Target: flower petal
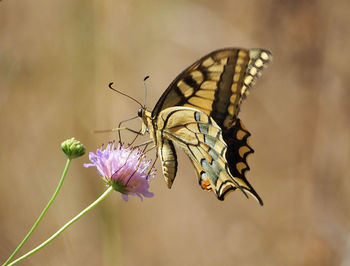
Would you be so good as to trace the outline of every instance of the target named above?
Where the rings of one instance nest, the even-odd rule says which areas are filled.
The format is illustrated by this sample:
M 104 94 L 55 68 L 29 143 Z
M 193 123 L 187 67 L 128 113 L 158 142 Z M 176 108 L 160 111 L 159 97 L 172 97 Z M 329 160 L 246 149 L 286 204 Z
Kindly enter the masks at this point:
M 146 160 L 145 156 L 141 150 L 129 146 L 125 148 L 120 142 L 115 148 L 115 142 L 110 142 L 105 148 L 97 149 L 96 154 L 91 152 L 89 154 L 90 163 L 85 163 L 83 167 L 89 167 L 93 166 L 96 167 L 98 172 L 106 182 L 108 184 L 114 187 L 115 190 L 121 192 L 122 198 L 126 201 L 128 201 L 128 196 L 138 196 L 143 201 L 143 197 L 154 197 L 153 193 L 148 191 L 150 180 L 155 176 L 155 169 L 149 169 L 151 162 L 150 160 Z

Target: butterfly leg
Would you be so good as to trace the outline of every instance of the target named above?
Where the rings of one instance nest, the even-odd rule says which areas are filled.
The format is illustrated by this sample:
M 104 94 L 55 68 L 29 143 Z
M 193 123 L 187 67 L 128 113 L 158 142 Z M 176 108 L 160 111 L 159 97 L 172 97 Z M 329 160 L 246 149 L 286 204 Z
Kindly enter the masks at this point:
M 137 116 L 131 118 L 124 120 L 123 120 L 119 123 L 117 128 L 114 129 L 114 131 L 118 131 L 118 138 L 121 143 L 121 140 L 122 142 L 121 137 L 120 131 L 123 130 L 127 130 L 134 133 L 138 135 L 142 135 L 141 133 L 141 129 L 140 131 L 136 131 L 132 129 L 125 127 L 121 127 L 123 123 L 133 120 L 139 117 Z M 135 137 L 135 140 L 133 142 L 137 139 Z
M 130 152 L 127 157 L 124 164 L 117 170 L 112 174 L 115 174 L 119 172 L 119 171 L 125 167 L 130 156 L 134 150 L 134 148 L 132 148 L 131 147 Z M 138 169 L 139 165 L 138 163 L 136 170 Z M 142 157 L 142 155 L 140 158 L 141 161 Z
M 94 133 L 105 133 L 118 131 L 118 134 L 119 142 L 122 142 L 121 139 L 120 131 L 125 130 L 126 130 L 135 134 L 136 134 L 135 138 L 133 140 L 130 145 L 134 143 L 136 140 L 138 136 L 143 135 L 141 132 L 141 131 L 142 130 L 138 131 L 125 127 L 120 127 L 111 129 L 103 130 L 94 130 Z
M 119 142 L 123 141 L 121 139 L 120 131 L 125 130 L 129 131 L 137 135 L 136 137 L 140 135 L 145 135 L 141 132 L 142 130 L 142 129 L 138 131 L 131 129 L 127 127 L 121 127 L 121 126 L 123 123 L 131 120 L 136 118 L 138 117 L 133 117 L 133 118 L 121 121 L 118 126 L 118 127 L 110 129 L 104 130 L 94 130 L 94 133 L 102 133 L 113 132 L 117 131 L 118 132 L 118 136 Z M 137 139 L 135 138 L 132 143 Z
M 143 150 L 143 155 L 144 155 L 148 152 L 154 149 L 156 146 L 154 145 L 147 150 L 146 150 L 149 144 L 153 142 L 153 140 L 148 140 L 150 141 L 147 141 L 138 145 L 137 145 L 132 148 L 137 148 L 143 146 L 145 146 Z M 147 174 L 149 176 L 151 172 L 151 171 L 155 164 L 158 158 L 158 153 L 156 153 L 156 156 L 154 161 Z
M 128 184 L 131 179 L 135 174 L 138 170 L 143 158 L 143 156 L 140 156 L 137 166 L 135 170 L 130 176 L 127 182 L 125 183 Z M 148 178 L 150 171 L 149 172 L 147 178 Z M 147 146 L 146 144 L 145 149 Z M 134 149 L 135 148 L 131 149 L 134 150 Z
M 156 148 L 156 145 L 154 145 L 144 152 L 145 154 L 154 149 L 154 148 Z M 157 153 L 156 154 L 157 154 Z M 157 155 L 158 156 L 158 155 Z
M 144 142 L 140 144 L 134 146 L 135 148 L 147 145 L 153 142 L 153 140 L 149 140 L 149 141 Z M 151 149 L 152 149 L 156 146 L 152 146 Z
M 151 172 L 151 171 L 155 164 L 158 158 L 158 153 L 156 153 L 156 156 L 152 165 L 149 169 L 147 176 L 149 176 Z

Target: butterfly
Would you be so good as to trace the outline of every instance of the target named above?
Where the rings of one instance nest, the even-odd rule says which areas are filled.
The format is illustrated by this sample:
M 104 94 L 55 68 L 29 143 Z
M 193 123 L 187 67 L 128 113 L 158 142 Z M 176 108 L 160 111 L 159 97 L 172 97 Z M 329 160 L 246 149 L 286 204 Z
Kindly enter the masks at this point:
M 178 163 L 174 144 L 183 149 L 190 159 L 197 173 L 199 185 L 205 190 L 214 192 L 218 200 L 224 200 L 226 195 L 230 192 L 239 189 L 246 195 L 251 195 L 263 206 L 263 201 L 245 177 L 245 172 L 250 169 L 247 162 L 247 156 L 255 151 L 247 144 L 250 134 L 238 116 L 241 104 L 248 94 L 250 89 L 261 74 L 262 69 L 271 61 L 272 57 L 270 51 L 263 49 L 251 49 L 227 48 L 211 52 L 198 60 L 179 74 L 162 95 L 151 112 L 144 106 L 138 110 L 138 115 L 141 119 L 143 124 L 141 134 L 149 133 L 152 140 L 157 149 L 157 156 L 161 160 L 163 174 L 168 187 L 171 188 L 177 172 Z

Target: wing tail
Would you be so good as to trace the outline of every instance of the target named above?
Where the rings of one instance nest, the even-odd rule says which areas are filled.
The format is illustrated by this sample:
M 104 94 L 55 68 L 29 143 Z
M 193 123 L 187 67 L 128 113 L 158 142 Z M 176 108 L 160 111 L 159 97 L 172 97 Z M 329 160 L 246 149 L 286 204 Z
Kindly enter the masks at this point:
M 247 186 L 247 190 L 256 198 L 261 205 L 263 205 L 263 201 L 258 194 L 250 184 L 245 176 L 246 171 L 251 170 L 247 162 L 247 157 L 255 151 L 252 148 L 248 143 L 248 139 L 251 135 L 244 125 L 242 121 L 237 118 L 237 119 L 230 129 L 223 130 L 223 138 L 227 145 L 227 150 L 225 156 L 229 166 L 231 174 L 241 181 Z

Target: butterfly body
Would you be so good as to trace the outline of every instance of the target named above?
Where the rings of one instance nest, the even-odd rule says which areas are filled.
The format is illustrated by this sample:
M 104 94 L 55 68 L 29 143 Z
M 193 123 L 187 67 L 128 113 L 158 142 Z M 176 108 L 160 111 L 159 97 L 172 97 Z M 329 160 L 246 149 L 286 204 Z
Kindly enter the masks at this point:
M 223 200 L 228 192 L 240 189 L 245 195 L 249 194 L 256 198 L 262 206 L 262 200 L 249 183 L 245 176 L 245 172 L 250 169 L 245 158 L 254 151 L 248 144 L 249 133 L 244 126 L 241 120 L 237 117 L 242 102 L 248 93 L 250 88 L 261 74 L 261 70 L 271 59 L 271 54 L 267 50 L 259 49 L 248 50 L 233 48 L 229 48 L 215 51 L 203 57 L 187 68 L 174 80 L 160 98 L 152 112 L 143 107 L 139 111 L 139 115 L 143 122 L 143 128 L 142 133 L 149 132 L 150 136 L 158 150 L 157 152 L 162 164 L 162 169 L 165 180 L 170 189 L 176 176 L 177 166 L 177 158 L 174 143 L 183 149 L 190 159 L 196 171 L 199 183 L 204 190 L 213 191 L 219 200 Z

